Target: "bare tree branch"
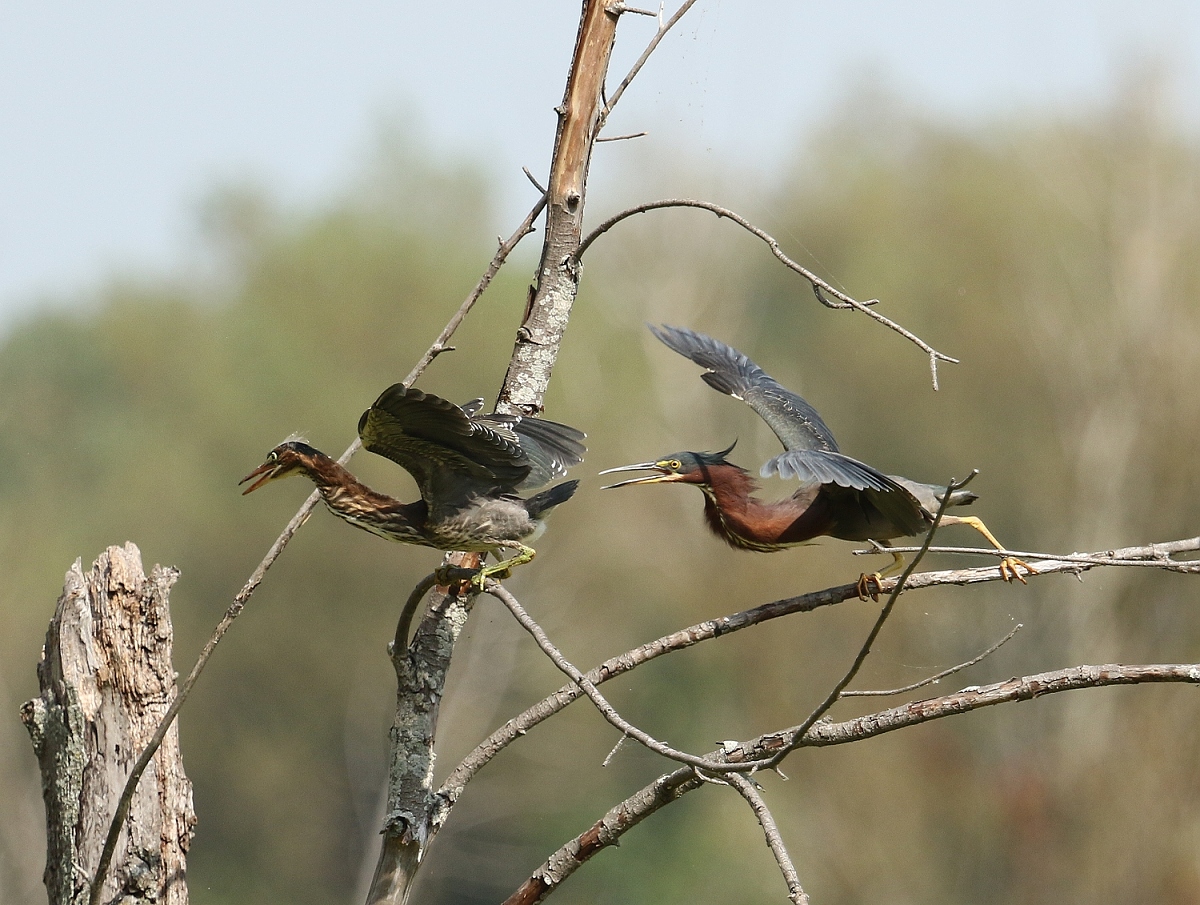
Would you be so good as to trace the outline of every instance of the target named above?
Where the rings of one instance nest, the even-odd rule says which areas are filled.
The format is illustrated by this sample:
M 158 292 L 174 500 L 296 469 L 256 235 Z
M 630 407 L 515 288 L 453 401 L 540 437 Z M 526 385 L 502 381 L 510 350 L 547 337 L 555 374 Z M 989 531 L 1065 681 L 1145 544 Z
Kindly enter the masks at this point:
M 553 663 L 576 683 L 593 703 L 605 719 L 623 733 L 623 737 L 632 738 L 651 750 L 670 759 L 715 773 L 741 769 L 681 751 L 660 741 L 623 718 L 581 671 L 567 660 L 550 640 L 542 628 L 527 613 L 512 594 L 495 580 L 489 580 L 485 585 L 485 591 L 503 603 Z
M 612 142 L 628 140 L 644 137 L 649 134 L 647 131 L 641 131 L 637 132 L 610 137 L 602 136 L 596 139 L 597 143 L 604 142 Z
M 775 858 L 788 887 L 790 901 L 798 905 L 807 905 L 809 899 L 801 886 L 797 872 L 786 849 L 774 818 L 755 784 L 743 776 L 731 773 L 719 781 L 725 782 L 742 795 L 754 813 L 764 832 L 767 844 Z
M 503 905 L 532 905 L 542 901 L 582 865 L 601 850 L 617 843 L 622 835 L 661 808 L 705 784 L 690 767 L 683 767 L 661 777 L 609 810 L 605 815 L 588 829 L 557 850 L 511 895 L 504 901 Z
M 841 698 L 856 697 L 880 697 L 897 695 L 909 692 L 929 685 L 936 684 L 944 678 L 962 671 L 981 662 L 1013 638 L 1022 629 L 1023 625 L 1019 623 L 1001 639 L 986 650 L 973 658 L 929 677 L 899 688 L 884 690 L 843 690 Z
M 810 728 L 799 747 L 818 747 L 850 743 L 920 723 L 999 704 L 1032 699 L 1041 695 L 1079 689 L 1142 683 L 1177 682 L 1200 685 L 1200 664 L 1161 664 L 1128 666 L 1114 665 L 1082 666 L 1013 679 L 992 685 L 969 687 L 947 696 L 912 703 L 838 723 L 819 722 Z M 706 785 L 690 767 L 683 767 L 662 776 L 609 810 L 601 821 L 557 850 L 503 905 L 518 905 L 539 902 L 587 860 L 606 847 L 619 844 L 621 836 L 647 816 L 685 794 Z M 726 745 L 708 756 L 712 758 L 724 757 L 744 764 L 750 772 L 755 764 L 768 765 L 772 755 L 788 744 L 796 730 L 789 729 L 760 736 L 747 742 Z M 725 774 L 723 780 L 740 774 Z
M 662 8 L 657 15 L 660 23 L 658 30 L 634 65 L 609 98 L 600 114 L 596 131 L 601 131 L 606 123 L 609 116 L 626 89 L 643 67 L 667 33 L 693 6 L 696 0 L 686 0 L 668 21 L 662 23 Z M 646 11 L 620 6 L 621 11 L 645 15 L 656 15 Z
M 991 548 L 933 546 L 928 549 L 932 553 L 965 554 L 1038 559 L 1038 574 L 1050 571 L 1085 571 L 1095 566 L 1147 567 L 1188 574 L 1200 573 L 1200 560 L 1179 561 L 1172 558 L 1173 553 L 1200 551 L 1200 538 L 1191 538 L 1160 544 L 1153 544 L 1085 554 L 1060 554 L 1031 551 L 1010 551 Z M 921 549 L 916 547 L 878 547 L 873 549 L 852 551 L 853 556 L 884 552 L 909 553 Z M 1074 565 L 1087 568 L 1074 569 Z
M 854 742 L 922 723 L 995 705 L 1030 700 L 1044 695 L 1089 688 L 1152 683 L 1177 683 L 1200 684 L 1200 664 L 1103 664 L 1077 666 L 1022 677 L 982 686 L 969 686 L 949 695 L 902 704 L 890 709 L 840 722 L 823 722 L 810 727 L 799 747 L 823 747 Z M 726 749 L 728 758 L 748 763 L 765 762 L 795 734 L 795 728 L 764 735 L 751 742 Z
M 708 620 L 666 635 L 604 662 L 584 675 L 592 684 L 599 685 L 658 657 L 780 617 L 842 603 L 858 597 L 856 584 L 847 584 L 793 597 L 780 599 L 714 620 Z M 575 683 L 561 688 L 506 722 L 468 754 L 449 775 L 437 793 L 441 806 L 441 821 L 460 796 L 465 785 L 485 765 L 510 744 L 585 694 Z M 1172 570 L 1179 565 L 1169 554 L 1200 550 L 1200 536 L 1187 539 L 1076 556 L 1077 562 L 1067 559 L 1041 560 L 1038 566 L 1038 577 L 1061 572 L 1078 575 L 1097 566 L 1143 566 L 1150 562 L 1159 562 L 1161 568 Z M 966 585 L 1001 580 L 1000 570 L 996 567 L 913 573 L 904 585 L 906 591 L 951 585 Z M 898 579 L 882 579 L 881 590 L 890 594 Z
M 818 300 L 829 308 L 858 310 L 907 339 L 929 356 L 933 387 L 938 390 L 937 361 L 959 363 L 957 359 L 938 351 L 910 331 L 870 308 L 877 300 L 861 302 L 842 292 L 787 256 L 773 237 L 733 211 L 710 202 L 692 199 L 667 199 L 641 204 L 617 213 L 592 230 L 579 244 L 577 260 L 581 259 L 592 243 L 618 223 L 632 216 L 654 210 L 670 208 L 694 208 L 708 211 L 736 223 L 767 244 L 772 254 L 787 267 L 801 276 L 811 284 Z M 840 300 L 840 304 L 828 301 L 827 294 Z
M 977 470 L 961 481 L 950 481 L 941 499 L 940 504 L 929 530 L 919 551 L 897 579 L 884 606 L 851 666 L 822 702 L 796 730 L 793 745 L 798 744 L 810 727 L 816 723 L 840 698 L 842 692 L 850 683 L 862 667 L 907 581 L 928 550 L 939 527 L 945 511 L 954 492 L 963 488 L 977 475 Z M 773 767 L 780 763 L 791 749 L 784 747 L 763 766 Z M 880 578 L 876 575 L 875 580 L 877 584 Z

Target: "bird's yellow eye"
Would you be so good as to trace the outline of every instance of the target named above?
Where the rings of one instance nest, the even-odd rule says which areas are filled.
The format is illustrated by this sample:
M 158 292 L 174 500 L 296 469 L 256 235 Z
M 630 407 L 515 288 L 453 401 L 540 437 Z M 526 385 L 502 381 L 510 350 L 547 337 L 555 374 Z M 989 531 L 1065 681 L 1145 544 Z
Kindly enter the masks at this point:
M 667 467 L 673 470 L 678 470 L 682 467 L 682 463 L 677 459 L 672 459 L 667 463 Z
M 267 461 L 270 462 L 274 462 L 278 460 L 278 454 L 276 451 L 272 451 L 268 456 Z

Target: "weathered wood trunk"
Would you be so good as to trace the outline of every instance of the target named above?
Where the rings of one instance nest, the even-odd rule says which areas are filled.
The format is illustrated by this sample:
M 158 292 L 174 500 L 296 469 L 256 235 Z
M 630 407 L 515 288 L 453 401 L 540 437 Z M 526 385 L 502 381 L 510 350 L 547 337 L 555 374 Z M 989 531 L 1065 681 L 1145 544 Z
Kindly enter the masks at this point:
M 38 668 L 41 695 L 23 705 L 22 714 L 40 764 L 47 817 L 48 852 L 45 879 L 51 905 L 87 903 L 90 883 L 129 770 L 155 730 L 176 692 L 171 656 L 172 634 L 167 595 L 179 572 L 158 565 L 145 577 L 138 548 L 129 542 L 123 547 L 108 547 L 85 576 L 78 560 L 68 572 Z M 105 903 L 155 902 L 159 905 L 186 905 L 185 857 L 195 821 L 190 783 L 184 774 L 176 727 L 172 727 L 140 782 L 100 900 Z

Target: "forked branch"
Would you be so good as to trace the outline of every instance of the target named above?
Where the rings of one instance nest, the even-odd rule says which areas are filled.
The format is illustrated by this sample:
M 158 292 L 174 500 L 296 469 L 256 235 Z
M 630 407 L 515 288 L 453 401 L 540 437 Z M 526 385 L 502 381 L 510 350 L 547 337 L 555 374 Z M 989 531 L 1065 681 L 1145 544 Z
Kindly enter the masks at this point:
M 846 744 L 924 722 L 1003 703 L 1029 700 L 1042 695 L 1086 688 L 1147 683 L 1175 682 L 1200 685 L 1200 664 L 1161 664 L 1128 666 L 1113 664 L 1077 667 L 1012 679 L 992 685 L 968 687 L 949 695 L 908 704 L 842 722 L 818 722 L 801 738 L 799 747 Z M 585 862 L 605 848 L 619 844 L 621 836 L 656 811 L 689 792 L 706 785 L 690 767 L 682 767 L 661 776 L 608 811 L 603 819 L 555 851 L 504 904 L 523 905 L 541 901 Z M 728 744 L 707 756 L 740 762 L 752 773 L 755 764 L 767 765 L 775 754 L 794 742 L 794 728 L 761 736 L 743 743 Z
M 776 822 L 758 788 L 752 781 L 738 774 L 731 774 L 722 778 L 745 799 L 763 829 L 767 845 L 775 858 L 789 890 L 789 900 L 797 905 L 808 905 L 809 900 L 800 883 L 798 873 L 785 846 Z

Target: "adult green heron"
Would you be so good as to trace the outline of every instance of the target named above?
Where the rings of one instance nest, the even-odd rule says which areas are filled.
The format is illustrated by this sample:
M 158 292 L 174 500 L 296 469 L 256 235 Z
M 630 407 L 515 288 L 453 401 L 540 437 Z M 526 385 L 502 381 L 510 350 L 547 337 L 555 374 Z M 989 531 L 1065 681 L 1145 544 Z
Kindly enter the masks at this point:
M 384 391 L 359 420 L 358 431 L 365 449 L 394 461 L 414 476 L 422 499 L 406 504 L 366 487 L 339 463 L 299 439 L 289 439 L 272 450 L 264 463 L 239 482 L 255 481 L 242 494 L 249 493 L 271 481 L 295 475 L 305 475 L 316 485 L 328 510 L 354 526 L 393 541 L 459 551 L 500 554 L 500 549 L 516 552 L 512 558 L 481 570 L 474 579 L 479 588 L 488 576 L 506 577 L 512 567 L 532 560 L 536 551 L 522 542 L 540 537 L 546 513 L 575 494 L 579 481 L 566 481 L 524 499 L 517 493 L 542 486 L 583 460 L 585 433 L 549 420 L 497 413 L 478 415 L 484 401 L 480 398 L 460 407 L 439 397 L 397 383 Z
M 776 434 L 786 451 L 764 463 L 760 475 L 799 479 L 801 485 L 791 497 L 771 503 L 756 498 L 758 484 L 748 472 L 725 459 L 733 445 L 719 452 L 677 452 L 654 461 L 608 469 L 603 474 L 650 469 L 653 474 L 616 483 L 604 489 L 650 483 L 684 483 L 698 486 L 705 495 L 705 518 L 710 529 L 735 548 L 769 553 L 823 536 L 856 541 L 874 540 L 886 545 L 889 540 L 926 533 L 948 488 L 887 475 L 840 452 L 831 432 L 813 406 L 775 381 L 744 354 L 704 334 L 666 325 L 649 329 L 670 348 L 705 368 L 702 379 L 716 390 L 746 402 Z M 1004 549 L 979 518 L 943 515 L 941 525 L 971 525 L 998 550 Z M 1025 580 L 1018 570 L 1035 571 L 1022 561 L 1008 555 L 999 564 L 1004 581 Z M 873 582 L 877 593 L 881 576 L 902 566 L 903 557 L 893 552 L 894 561 L 884 572 L 860 578 L 859 594 L 864 597 Z M 949 506 L 967 505 L 978 495 L 960 489 L 951 495 Z

